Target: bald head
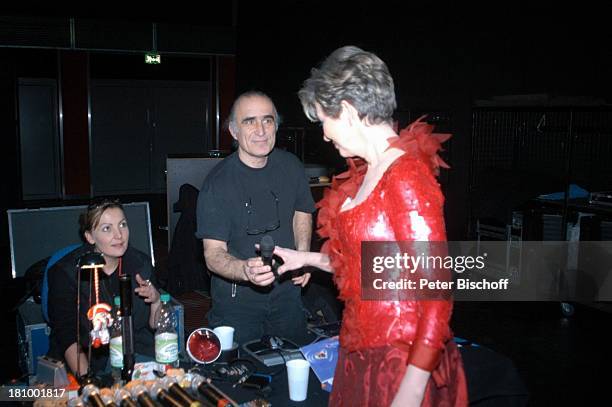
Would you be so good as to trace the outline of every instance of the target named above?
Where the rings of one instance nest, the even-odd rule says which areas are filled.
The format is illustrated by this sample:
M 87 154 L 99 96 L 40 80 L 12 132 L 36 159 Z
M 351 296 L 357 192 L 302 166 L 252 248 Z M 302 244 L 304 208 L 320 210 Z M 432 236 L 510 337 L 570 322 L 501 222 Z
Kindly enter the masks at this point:
M 231 135 L 238 143 L 238 154 L 241 161 L 248 166 L 255 168 L 261 168 L 266 165 L 268 155 L 274 148 L 276 132 L 278 126 L 277 119 L 277 113 L 274 104 L 268 96 L 260 92 L 249 92 L 240 96 L 234 103 L 230 117 L 229 130 Z
M 260 91 L 252 90 L 243 93 L 236 98 L 232 106 L 228 119 L 228 127 L 231 133 L 237 131 L 236 112 L 239 105 L 246 99 L 256 97 L 263 98 L 267 99 L 272 106 L 274 115 L 275 126 L 277 130 L 280 123 L 280 118 L 272 100 L 268 95 Z

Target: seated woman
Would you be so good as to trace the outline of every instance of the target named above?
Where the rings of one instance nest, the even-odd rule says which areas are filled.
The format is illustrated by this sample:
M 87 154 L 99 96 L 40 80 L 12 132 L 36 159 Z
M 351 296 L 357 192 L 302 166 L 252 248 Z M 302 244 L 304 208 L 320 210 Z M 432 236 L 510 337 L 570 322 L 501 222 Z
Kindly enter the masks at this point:
M 154 356 L 154 319 L 155 313 L 160 304 L 160 295 L 151 281 L 154 277 L 150 257 L 129 245 L 129 227 L 121 204 L 116 200 L 105 199 L 89 206 L 79 219 L 81 236 L 86 244 L 65 256 L 50 269 L 48 275 L 49 289 L 48 306 L 51 331 L 49 355 L 57 359 L 65 360 L 72 371 L 78 376 L 87 373 L 88 359 L 87 352 L 92 325 L 87 316 L 89 308 L 96 303 L 95 284 L 91 284 L 87 273 L 83 273 L 81 280 L 79 312 L 79 331 L 81 348 L 77 349 L 77 319 L 76 315 L 77 297 L 77 265 L 79 259 L 83 254 L 93 251 L 101 253 L 106 263 L 99 273 L 98 298 L 100 302 L 112 305 L 114 297 L 119 295 L 119 276 L 125 274 L 130 275 L 134 289 L 132 295 L 132 314 L 134 334 L 134 349 L 137 354 Z M 92 347 L 91 360 L 91 372 L 98 373 L 106 369 L 109 353 L 108 345 L 96 348 Z

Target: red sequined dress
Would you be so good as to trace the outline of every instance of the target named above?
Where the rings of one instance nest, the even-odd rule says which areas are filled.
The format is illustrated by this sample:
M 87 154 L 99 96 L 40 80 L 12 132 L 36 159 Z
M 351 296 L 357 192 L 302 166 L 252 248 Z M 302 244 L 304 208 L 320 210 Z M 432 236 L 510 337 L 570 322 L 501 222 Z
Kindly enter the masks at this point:
M 321 249 L 330 256 L 335 281 L 345 305 L 340 336 L 341 349 L 329 405 L 346 406 L 390 406 L 409 363 L 432 373 L 422 406 L 467 406 L 467 391 L 461 357 L 453 341 L 449 323 L 452 310 L 452 300 L 363 301 L 361 295 L 361 241 L 446 241 L 443 213 L 443 196 L 435 177 L 440 166 L 447 167 L 437 154 L 440 146 L 450 135 L 432 134 L 433 127 L 423 121 L 416 121 L 401 132 L 391 145 L 406 151 L 386 171 L 374 189 L 364 201 L 345 211 L 340 211 L 343 203 L 354 196 L 362 183 L 366 168 L 365 164 L 349 159 L 349 170 L 335 178 L 319 204 L 318 224 L 320 236 L 329 238 Z

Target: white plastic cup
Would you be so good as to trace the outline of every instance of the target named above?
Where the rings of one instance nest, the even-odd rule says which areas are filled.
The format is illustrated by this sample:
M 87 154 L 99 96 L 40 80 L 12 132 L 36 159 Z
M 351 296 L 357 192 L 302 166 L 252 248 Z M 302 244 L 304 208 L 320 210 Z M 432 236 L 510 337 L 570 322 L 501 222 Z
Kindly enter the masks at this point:
M 289 394 L 289 398 L 293 401 L 304 401 L 307 397 L 308 385 L 310 369 L 310 364 L 307 360 L 299 359 L 296 359 L 286 362 L 288 380 Z
M 233 339 L 235 328 L 228 326 L 220 326 L 212 330 L 218 337 L 220 341 L 222 351 L 231 349 L 233 346 Z

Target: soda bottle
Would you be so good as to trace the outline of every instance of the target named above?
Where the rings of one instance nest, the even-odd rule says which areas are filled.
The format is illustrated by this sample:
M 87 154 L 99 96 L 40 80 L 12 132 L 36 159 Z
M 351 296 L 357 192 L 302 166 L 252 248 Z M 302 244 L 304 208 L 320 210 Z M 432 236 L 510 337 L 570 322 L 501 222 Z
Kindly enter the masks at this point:
M 156 314 L 155 351 L 155 358 L 157 363 L 164 365 L 165 369 L 179 366 L 178 351 L 178 338 L 175 314 L 170 303 L 170 296 L 167 292 L 161 295 L 161 304 L 158 309 Z

